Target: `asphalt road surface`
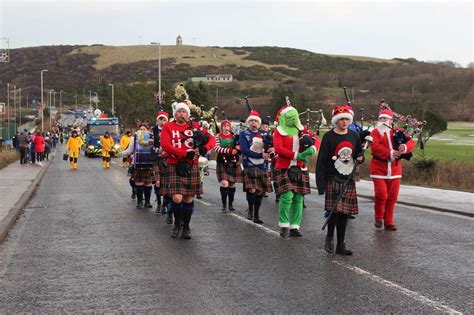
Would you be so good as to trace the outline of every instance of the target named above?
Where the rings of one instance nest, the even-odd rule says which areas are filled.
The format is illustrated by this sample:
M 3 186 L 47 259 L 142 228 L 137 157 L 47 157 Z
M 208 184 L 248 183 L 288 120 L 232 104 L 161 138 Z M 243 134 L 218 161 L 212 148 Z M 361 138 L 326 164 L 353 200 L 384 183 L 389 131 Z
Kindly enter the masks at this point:
M 473 285 L 474 273 L 473 219 L 402 206 L 398 207 L 396 218 L 399 228 L 398 232 L 376 231 L 372 224 L 372 202 L 360 199 L 361 214 L 349 223 L 346 243 L 354 252 L 352 258 L 326 254 L 323 249 L 322 210 L 323 198 L 314 193 L 307 197 L 302 229 L 303 239 L 282 239 L 278 236 L 277 211 L 273 194 L 264 200 L 261 213 L 265 226 L 257 226 L 243 218 L 246 204 L 239 184 L 235 214 L 221 212 L 219 204 L 219 189 L 214 173 L 205 178 L 205 193 L 191 222 L 192 240 L 171 239 L 163 216 L 154 214 L 151 210 L 137 210 L 131 198 L 126 171 L 114 162 L 110 170 L 101 170 L 101 159 L 89 159 L 80 155 L 77 172 L 70 171 L 58 152 L 36 193 L 6 240 L 0 246 L 0 311 L 5 312 L 108 312 L 112 311 L 190 313 L 304 313 L 437 313 L 474 312 Z

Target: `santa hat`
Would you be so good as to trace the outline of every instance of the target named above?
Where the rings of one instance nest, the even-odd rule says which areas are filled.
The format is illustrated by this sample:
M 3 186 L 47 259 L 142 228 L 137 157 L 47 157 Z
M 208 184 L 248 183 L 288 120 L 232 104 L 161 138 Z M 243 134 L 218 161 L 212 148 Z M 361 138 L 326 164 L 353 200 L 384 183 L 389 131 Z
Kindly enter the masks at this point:
M 226 120 L 221 121 L 221 125 L 220 123 L 221 129 L 222 129 L 224 125 L 228 124 L 229 125 L 232 127 L 232 125 L 230 121 L 225 119 Z
M 345 118 L 349 119 L 350 123 L 352 123 L 354 114 L 352 107 L 346 104 L 344 104 L 335 107 L 332 112 L 332 119 L 331 121 L 334 126 L 336 124 L 338 120 Z
M 250 120 L 257 120 L 260 126 L 261 124 L 261 119 L 260 115 L 256 110 L 252 110 L 249 115 L 246 121 L 247 125 L 248 124 Z
M 338 144 L 332 157 L 333 160 L 337 160 L 338 157 L 343 149 L 349 149 L 352 154 L 353 148 L 353 146 L 351 142 L 347 141 L 343 141 Z
M 175 117 L 176 112 L 180 110 L 185 110 L 188 114 L 189 117 L 191 113 L 190 110 L 188 103 L 185 101 L 177 103 L 178 102 L 176 102 L 172 104 L 173 112 L 173 117 Z
M 386 108 L 382 109 L 379 113 L 379 117 L 378 115 L 379 120 L 381 118 L 386 118 L 393 119 L 393 111 L 389 109 Z
M 166 118 L 167 122 L 169 119 L 169 115 L 168 113 L 163 111 L 159 111 L 158 113 L 157 111 L 157 115 L 156 119 L 158 120 L 163 117 Z
M 289 111 L 292 107 L 293 106 L 284 105 L 286 106 L 281 107 L 278 111 L 276 115 L 276 116 L 275 120 L 278 124 L 280 116 L 284 114 Z

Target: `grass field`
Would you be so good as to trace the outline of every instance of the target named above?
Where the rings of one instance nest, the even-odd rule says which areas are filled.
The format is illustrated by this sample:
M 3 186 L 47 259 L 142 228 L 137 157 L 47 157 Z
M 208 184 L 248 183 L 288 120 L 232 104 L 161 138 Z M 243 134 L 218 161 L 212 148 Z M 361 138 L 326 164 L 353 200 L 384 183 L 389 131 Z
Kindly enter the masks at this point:
M 460 122 L 450 122 L 448 125 L 448 130 L 432 137 L 425 145 L 425 153 L 428 157 L 432 157 L 441 160 L 452 160 L 465 161 L 474 164 L 474 123 Z M 415 153 L 419 155 L 419 152 Z
M 15 151 L 0 151 L 0 169 L 1 169 L 7 166 L 15 161 L 19 159 L 19 153 L 18 153 Z
M 228 64 L 232 64 L 245 67 L 249 67 L 257 65 L 269 68 L 278 67 L 282 67 L 290 69 L 295 69 L 285 65 L 271 65 L 252 60 L 244 60 L 250 53 L 240 54 L 236 54 L 230 49 L 207 47 L 185 45 L 181 46 L 171 45 L 161 45 L 161 55 L 162 59 L 171 58 L 175 58 L 177 64 L 182 63 L 186 63 L 192 66 L 208 66 L 210 65 L 218 67 Z M 114 64 L 126 64 L 141 61 L 157 60 L 158 56 L 157 46 L 153 45 L 136 45 L 134 46 L 86 46 L 73 50 L 70 54 L 84 53 L 87 54 L 97 55 L 95 68 L 98 70 L 104 69 Z

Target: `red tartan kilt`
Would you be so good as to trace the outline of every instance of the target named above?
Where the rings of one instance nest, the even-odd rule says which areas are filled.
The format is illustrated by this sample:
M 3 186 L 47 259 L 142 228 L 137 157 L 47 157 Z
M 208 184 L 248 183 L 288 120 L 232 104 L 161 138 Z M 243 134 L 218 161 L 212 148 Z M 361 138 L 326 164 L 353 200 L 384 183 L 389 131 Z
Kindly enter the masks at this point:
M 143 182 L 145 186 L 148 186 L 152 184 L 155 184 L 155 182 L 160 180 L 160 173 L 158 167 L 154 166 L 155 167 L 147 168 L 136 168 L 134 169 L 133 178 L 136 182 Z
M 292 191 L 295 193 L 306 195 L 311 193 L 309 175 L 309 171 L 302 171 L 302 182 L 292 182 L 288 176 L 288 169 L 274 169 L 272 173 L 273 177 L 275 192 L 276 195 L 280 195 L 288 191 Z
M 224 180 L 235 183 L 241 183 L 243 174 L 242 170 L 240 162 L 236 164 L 236 169 L 235 176 L 231 175 L 226 172 L 225 163 L 222 163 L 218 162 L 216 168 L 216 172 L 217 178 L 219 182 L 223 180 Z
M 181 177 L 176 173 L 174 165 L 167 165 L 166 180 L 162 181 L 162 185 L 163 195 L 167 195 L 171 196 L 177 194 L 193 196 L 203 194 L 203 188 L 199 172 L 198 164 L 193 164 L 191 170 L 191 175 L 188 177 Z
M 268 193 L 272 192 L 271 179 L 270 173 L 267 171 L 259 170 L 260 174 L 259 174 L 258 178 L 252 178 L 248 175 L 247 170 L 244 169 L 243 174 L 243 190 L 246 191 L 251 190 L 249 189 L 254 189 L 259 192 L 268 192 Z
M 356 189 L 354 180 L 348 184 L 345 195 L 340 200 L 335 211 L 342 213 L 354 215 L 358 214 L 358 205 Z M 341 190 L 344 183 L 340 183 L 331 178 L 327 182 L 325 190 L 325 210 L 331 210 L 334 206 L 337 199 L 339 195 L 339 191 Z

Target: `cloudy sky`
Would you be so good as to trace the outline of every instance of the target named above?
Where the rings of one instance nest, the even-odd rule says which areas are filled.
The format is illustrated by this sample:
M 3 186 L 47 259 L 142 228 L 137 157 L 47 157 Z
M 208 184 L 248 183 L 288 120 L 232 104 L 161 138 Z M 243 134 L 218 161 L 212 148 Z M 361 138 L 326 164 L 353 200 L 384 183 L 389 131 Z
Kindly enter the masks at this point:
M 229 1 L 212 2 L 200 1 L 187 2 L 175 1 L 102 1 L 84 0 L 80 1 L 0 0 L 0 37 L 9 37 L 11 48 L 46 45 L 73 44 L 91 44 L 126 45 L 147 44 L 152 41 L 173 44 L 178 33 L 183 36 L 185 44 L 224 46 L 259 46 L 266 45 L 298 48 L 323 53 L 370 56 L 385 58 L 399 57 L 404 58 L 412 57 L 422 60 L 452 60 L 465 65 L 473 60 L 473 30 L 474 6 L 472 1 L 424 2 L 398 1 L 357 2 L 351 1 L 341 2 L 253 1 L 245 0 L 237 2 Z

